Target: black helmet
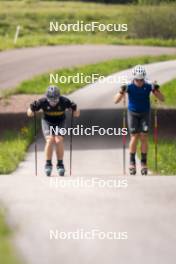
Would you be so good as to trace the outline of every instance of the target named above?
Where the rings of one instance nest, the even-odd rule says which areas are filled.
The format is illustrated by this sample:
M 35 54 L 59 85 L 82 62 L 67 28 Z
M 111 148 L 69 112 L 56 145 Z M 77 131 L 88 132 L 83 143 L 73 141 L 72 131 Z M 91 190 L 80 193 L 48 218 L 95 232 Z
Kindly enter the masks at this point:
M 47 88 L 46 95 L 46 96 L 49 102 L 59 102 L 60 96 L 60 91 L 58 87 L 56 86 L 50 86 Z

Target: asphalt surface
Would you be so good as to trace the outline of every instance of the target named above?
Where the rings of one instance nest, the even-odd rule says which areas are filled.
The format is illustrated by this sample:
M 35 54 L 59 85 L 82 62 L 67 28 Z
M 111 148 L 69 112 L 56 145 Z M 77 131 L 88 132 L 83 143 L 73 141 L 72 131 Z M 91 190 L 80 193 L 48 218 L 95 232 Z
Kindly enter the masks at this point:
M 175 54 L 176 52 L 176 48 L 153 47 L 133 46 L 126 46 L 104 45 L 70 45 L 64 46 L 52 46 L 31 48 L 27 48 L 2 52 L 0 52 L 0 90 L 7 88 L 11 88 L 16 86 L 22 81 L 33 77 L 36 75 L 47 72 L 64 67 L 94 63 L 114 58 L 125 58 L 137 56 L 148 55 Z
M 46 178 L 43 173 L 44 160 L 43 147 L 43 139 L 39 136 L 38 143 L 38 177 L 34 177 L 34 146 L 32 145 L 26 158 L 20 165 L 17 171 L 10 175 L 0 177 L 0 199 L 8 210 L 8 220 L 16 231 L 14 241 L 26 263 L 35 264 L 41 263 L 45 264 L 62 262 L 67 264 L 72 263 L 103 263 L 142 264 L 156 264 L 175 263 L 175 249 L 176 233 L 174 232 L 176 216 L 175 207 L 176 200 L 175 189 L 176 185 L 175 178 L 170 176 L 165 177 L 153 176 L 144 177 L 140 176 L 123 178 L 122 142 L 120 137 L 75 137 L 73 143 L 73 175 L 69 178 L 69 140 L 66 139 L 65 163 L 67 168 L 66 176 L 63 180 L 58 177 Z M 111 125 L 117 127 L 122 125 L 122 105 L 114 106 L 111 99 L 119 87 L 108 83 L 102 85 L 98 83 L 73 93 L 70 97 L 78 103 L 82 113 L 78 123 L 87 126 L 98 124 L 105 128 Z M 110 240 L 106 239 L 84 240 L 72 240 L 50 239 L 50 231 L 73 232 L 79 230 L 90 231 L 94 229 L 104 232 L 127 232 L 128 240 Z M 146 65 L 150 80 L 158 80 L 162 83 L 175 77 L 176 67 L 176 61 L 171 61 Z M 76 182 L 82 179 L 85 185 L 87 180 L 97 179 L 104 180 L 105 187 L 98 187 L 96 183 L 94 187 L 72 187 Z M 123 179 L 127 181 L 128 187 L 122 186 L 118 188 L 107 187 L 110 180 L 118 182 Z M 57 187 L 62 183 L 69 184 L 70 179 L 72 180 L 71 187 Z M 57 176 L 55 169 L 52 176 Z M 120 74 L 128 74 L 127 70 Z

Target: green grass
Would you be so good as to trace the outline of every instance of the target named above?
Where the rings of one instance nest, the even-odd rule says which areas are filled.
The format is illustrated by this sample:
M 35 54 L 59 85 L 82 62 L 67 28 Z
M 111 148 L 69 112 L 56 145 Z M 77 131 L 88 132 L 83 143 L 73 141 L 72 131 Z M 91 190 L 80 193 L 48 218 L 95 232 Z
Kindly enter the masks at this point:
M 88 34 L 87 36 L 77 35 L 70 34 L 70 35 L 54 36 L 46 35 L 42 34 L 44 35 L 34 35 L 31 37 L 26 36 L 24 37 L 19 38 L 19 39 L 16 45 L 13 44 L 13 40 L 9 37 L 5 38 L 0 36 L 0 51 L 6 50 L 9 49 L 26 47 L 47 46 L 63 45 L 84 44 L 98 44 L 121 45 L 137 45 L 152 46 L 171 47 L 175 47 L 176 45 L 176 41 L 175 39 L 171 39 L 165 40 L 167 39 L 151 38 L 140 39 L 138 38 L 127 38 L 123 37 L 121 38 L 107 35 L 106 37 L 97 35 L 89 36 Z
M 158 173 L 161 175 L 176 175 L 176 165 L 175 167 L 176 161 L 176 154 L 175 156 L 176 150 L 176 140 L 172 139 L 159 139 L 158 146 Z M 150 170 L 155 171 L 155 147 L 154 142 L 152 137 L 150 137 L 149 144 L 148 163 Z
M 106 76 L 113 73 L 132 67 L 137 64 L 145 64 L 159 61 L 163 61 L 171 59 L 176 59 L 176 56 L 172 55 L 162 55 L 158 56 L 148 56 L 138 57 L 126 59 L 115 59 L 99 63 L 88 65 L 66 69 L 57 70 L 52 74 L 58 73 L 59 76 L 74 76 L 78 73 L 82 73 L 85 75 L 90 75 L 95 73 L 101 75 Z M 30 80 L 23 82 L 13 90 L 7 92 L 7 94 L 41 94 L 45 92 L 46 88 L 49 84 L 49 74 L 42 74 Z M 81 83 L 76 84 L 74 83 L 64 83 L 60 85 L 62 94 L 67 94 L 72 92 L 86 85 L 85 83 L 81 84 Z
M 175 156 L 176 150 L 176 140 L 174 139 L 163 139 L 159 138 L 158 147 L 158 171 L 160 175 L 176 175 L 176 165 L 175 167 L 176 161 L 176 154 Z M 172 107 L 176 108 L 176 79 L 170 81 L 163 85 L 162 84 L 161 90 L 165 96 L 165 101 L 164 105 L 167 107 Z M 155 147 L 154 142 L 152 137 L 150 137 L 149 142 L 149 149 L 148 160 L 149 168 L 153 171 L 155 171 L 155 166 L 154 162 L 155 158 Z
M 16 169 L 20 161 L 22 161 L 24 158 L 29 145 L 31 144 L 34 138 L 34 131 L 33 127 L 30 123 L 28 126 L 21 128 L 21 131 L 17 132 L 12 131 L 8 131 L 4 132 L 3 138 L 1 138 L 0 143 L 0 174 L 6 174 L 10 173 Z
M 0 1 L 0 50 L 23 47 L 46 45 L 71 44 L 96 43 L 107 44 L 125 44 L 129 45 L 133 44 L 142 45 L 169 46 L 176 46 L 176 33 L 175 4 L 163 4 L 158 6 L 122 5 L 110 5 L 92 3 L 52 1 L 53 2 L 41 1 Z M 71 32 L 67 33 L 63 32 L 49 32 L 49 21 L 57 21 L 60 23 L 74 23 L 77 21 L 84 21 L 85 24 L 93 21 L 97 21 L 101 23 L 107 24 L 111 23 L 116 24 L 120 23 L 124 24 L 128 24 L 128 32 L 98 32 L 98 31 L 90 33 L 84 32 Z M 14 35 L 17 25 L 21 25 L 21 29 L 19 39 L 16 45 L 13 44 Z
M 3 213 L 1 212 L 2 210 L 0 212 L 0 263 L 5 264 L 18 264 L 20 263 L 15 253 L 11 244 L 10 238 L 11 236 L 11 232 L 7 225 L 6 225 Z
M 165 97 L 165 105 L 168 106 L 172 107 L 176 107 L 176 79 L 172 80 L 168 82 L 161 87 L 161 91 L 164 93 Z

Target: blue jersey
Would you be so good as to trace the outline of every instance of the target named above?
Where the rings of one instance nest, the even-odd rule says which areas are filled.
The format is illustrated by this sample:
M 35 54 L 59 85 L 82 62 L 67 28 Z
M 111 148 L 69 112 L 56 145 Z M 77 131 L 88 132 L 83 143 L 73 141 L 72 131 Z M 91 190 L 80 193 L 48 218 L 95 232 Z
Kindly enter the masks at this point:
M 152 84 L 150 84 L 146 82 L 144 83 L 143 87 L 137 87 L 133 82 L 127 85 L 128 101 L 128 110 L 131 111 L 139 113 L 145 112 L 149 112 L 150 110 L 150 94 L 152 90 Z

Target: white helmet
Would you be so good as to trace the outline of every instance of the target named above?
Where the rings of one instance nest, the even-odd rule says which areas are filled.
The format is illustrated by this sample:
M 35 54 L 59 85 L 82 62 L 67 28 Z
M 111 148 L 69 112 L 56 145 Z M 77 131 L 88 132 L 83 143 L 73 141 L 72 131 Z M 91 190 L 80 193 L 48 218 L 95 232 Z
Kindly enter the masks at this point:
M 133 69 L 132 72 L 133 78 L 136 79 L 142 79 L 140 80 L 145 79 L 146 75 L 146 72 L 144 67 L 140 65 L 136 65 Z

